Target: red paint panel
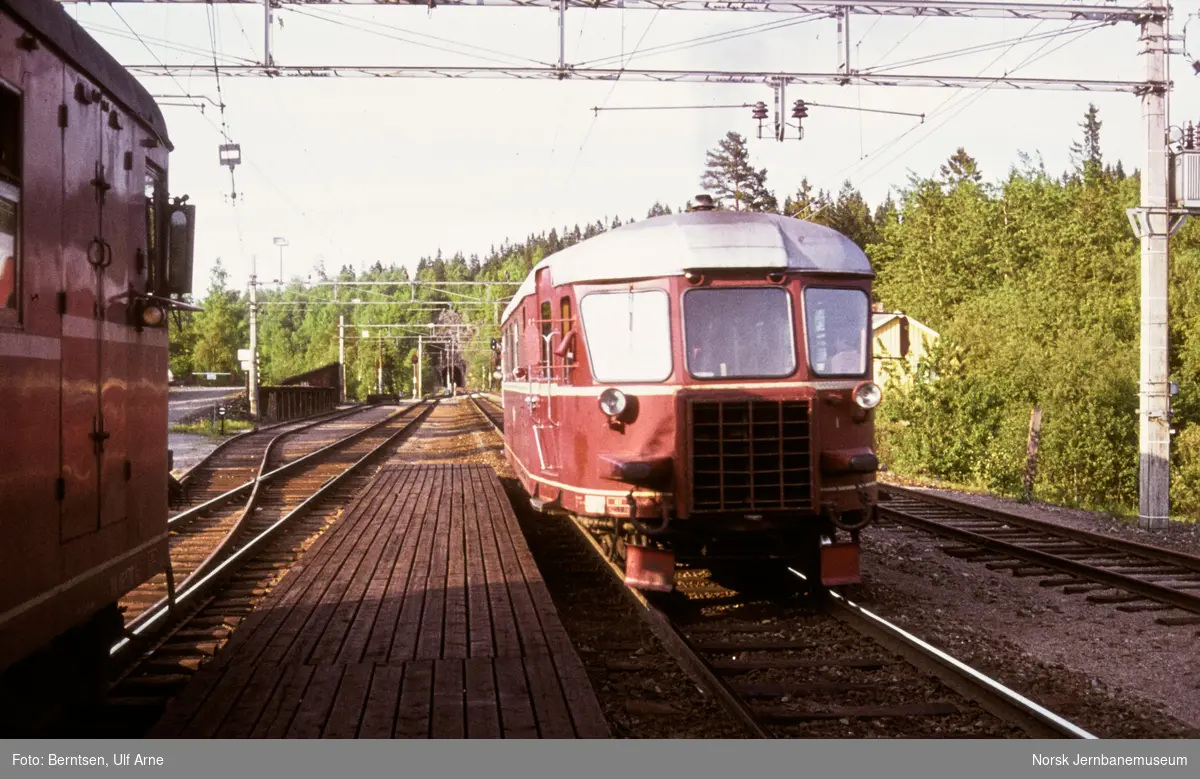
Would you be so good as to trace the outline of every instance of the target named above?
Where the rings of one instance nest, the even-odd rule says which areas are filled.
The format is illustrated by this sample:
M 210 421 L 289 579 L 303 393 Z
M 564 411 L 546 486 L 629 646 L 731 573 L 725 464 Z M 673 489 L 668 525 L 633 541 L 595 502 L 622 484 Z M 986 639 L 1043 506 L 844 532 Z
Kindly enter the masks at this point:
M 101 317 L 105 321 L 106 337 L 100 344 L 99 372 L 101 416 L 108 438 L 104 441 L 100 459 L 100 526 L 125 521 L 129 514 L 126 460 L 129 456 L 129 421 L 127 412 L 132 381 L 130 355 L 137 347 L 128 341 L 138 338 L 136 331 L 129 326 L 129 294 L 134 277 L 134 253 L 138 244 L 139 223 L 133 217 L 134 197 L 144 199 L 143 187 L 133 187 L 133 170 L 124 170 L 124 152 L 132 152 L 133 128 L 131 120 L 111 103 L 107 112 L 101 111 L 101 172 L 109 188 L 103 198 L 101 206 L 101 236 L 106 246 L 109 264 L 98 274 L 100 283 Z
M 57 112 L 62 90 L 62 65 L 43 48 L 30 52 L 9 46 L 0 47 L 0 78 L 21 93 L 24 147 L 21 222 L 21 324 L 16 327 L 0 326 L 3 349 L 0 366 L 0 450 L 19 459 L 19 466 L 0 468 L 0 552 L 0 615 L 58 583 L 58 505 L 54 487 L 59 474 L 58 434 L 60 373 L 57 342 L 61 326 L 53 297 L 60 284 L 59 252 L 61 208 L 61 146 L 58 141 Z M 0 16 L 0 40 L 14 41 L 21 33 L 12 22 Z M 36 642 L 39 636 L 13 632 L 12 641 L 22 646 Z M 11 641 L 4 625 L 0 623 L 0 646 Z

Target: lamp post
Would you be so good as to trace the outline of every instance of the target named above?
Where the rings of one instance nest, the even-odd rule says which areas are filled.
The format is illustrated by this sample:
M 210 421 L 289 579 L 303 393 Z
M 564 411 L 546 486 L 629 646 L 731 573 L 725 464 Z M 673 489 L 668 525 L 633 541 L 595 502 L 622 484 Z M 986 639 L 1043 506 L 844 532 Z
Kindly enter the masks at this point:
M 278 281 L 281 285 L 284 283 L 283 258 L 283 253 L 284 247 L 290 245 L 285 237 L 276 237 L 273 239 L 275 245 L 279 247 L 280 261 L 280 268 Z

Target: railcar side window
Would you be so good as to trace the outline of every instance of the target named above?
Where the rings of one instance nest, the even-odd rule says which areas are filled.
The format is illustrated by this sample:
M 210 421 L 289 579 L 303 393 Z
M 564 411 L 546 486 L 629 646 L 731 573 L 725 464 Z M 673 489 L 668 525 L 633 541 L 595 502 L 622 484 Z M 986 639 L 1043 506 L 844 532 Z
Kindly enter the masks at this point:
M 21 125 L 21 100 L 19 95 L 0 86 L 0 323 L 15 324 L 20 291 L 20 211 L 22 174 Z
M 150 288 L 154 290 L 157 282 L 154 273 L 159 266 L 160 238 L 160 216 L 165 198 L 163 187 L 163 172 L 147 159 L 146 166 L 144 195 L 146 206 L 146 252 L 148 260 Z
M 540 351 L 542 359 L 542 364 L 548 368 L 551 364 L 552 359 L 551 346 L 551 334 L 553 330 L 552 313 L 552 307 L 550 301 L 543 301 L 540 306 L 541 328 L 541 340 Z
M 818 375 L 863 375 L 867 369 L 867 346 L 869 315 L 869 304 L 866 294 L 860 290 L 817 288 L 809 288 L 804 291 L 805 318 L 809 356 L 813 371 Z
M 558 344 L 564 344 L 572 328 L 572 311 L 571 300 L 567 295 L 560 299 L 561 335 Z M 569 366 L 573 361 L 566 353 L 561 359 L 564 366 Z
M 755 288 L 724 288 L 688 290 L 683 297 L 686 363 L 691 374 L 698 378 L 778 378 L 791 375 L 797 368 L 790 295 L 784 288 Z
M 581 322 L 594 377 L 598 382 L 658 382 L 666 380 L 672 372 L 669 303 L 667 294 L 661 290 L 645 290 L 637 292 L 595 293 L 585 296 L 580 302 Z

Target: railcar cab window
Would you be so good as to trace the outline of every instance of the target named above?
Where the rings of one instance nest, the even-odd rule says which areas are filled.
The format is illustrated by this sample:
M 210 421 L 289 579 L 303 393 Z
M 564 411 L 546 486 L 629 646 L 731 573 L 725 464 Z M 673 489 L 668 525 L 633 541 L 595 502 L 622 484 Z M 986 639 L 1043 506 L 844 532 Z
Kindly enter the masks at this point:
M 19 296 L 21 171 L 21 100 L 18 94 L 0 85 L 0 324 L 16 324 Z
M 669 302 L 666 292 L 662 290 L 637 291 L 594 293 L 584 296 L 579 304 L 581 321 L 594 379 L 599 382 L 662 382 L 672 373 Z
M 159 265 L 161 247 L 160 243 L 161 221 L 160 215 L 163 211 L 166 198 L 163 172 L 147 159 L 144 192 L 146 207 L 146 252 L 149 259 L 148 263 L 151 289 L 156 289 L 159 281 L 153 274 Z
M 804 293 L 804 302 L 808 349 L 813 372 L 818 375 L 863 375 L 867 368 L 867 346 L 869 315 L 869 303 L 866 294 L 860 290 L 821 288 L 807 288 Z
M 791 375 L 796 370 L 796 355 L 790 294 L 784 288 L 720 288 L 687 290 L 683 296 L 685 348 L 688 371 L 696 378 L 777 378 Z

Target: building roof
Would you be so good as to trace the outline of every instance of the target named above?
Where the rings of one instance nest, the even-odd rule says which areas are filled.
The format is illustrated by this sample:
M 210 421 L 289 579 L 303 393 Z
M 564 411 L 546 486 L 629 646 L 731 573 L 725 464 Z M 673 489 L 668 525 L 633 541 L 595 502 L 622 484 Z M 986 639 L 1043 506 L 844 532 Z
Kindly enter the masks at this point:
M 520 302 L 534 292 L 535 273 L 548 267 L 553 285 L 576 283 L 622 281 L 684 274 L 685 270 L 744 268 L 782 269 L 790 271 L 873 275 L 869 260 L 855 243 L 835 230 L 803 220 L 772 214 L 726 211 L 699 211 L 652 218 L 608 231 L 553 254 L 536 265 L 516 293 L 504 314 L 505 321 Z
M 0 10 L 11 15 L 80 71 L 96 82 L 129 112 L 137 117 L 154 132 L 160 142 L 172 149 L 162 113 L 149 92 L 70 16 L 60 4 L 51 0 L 0 0 Z

